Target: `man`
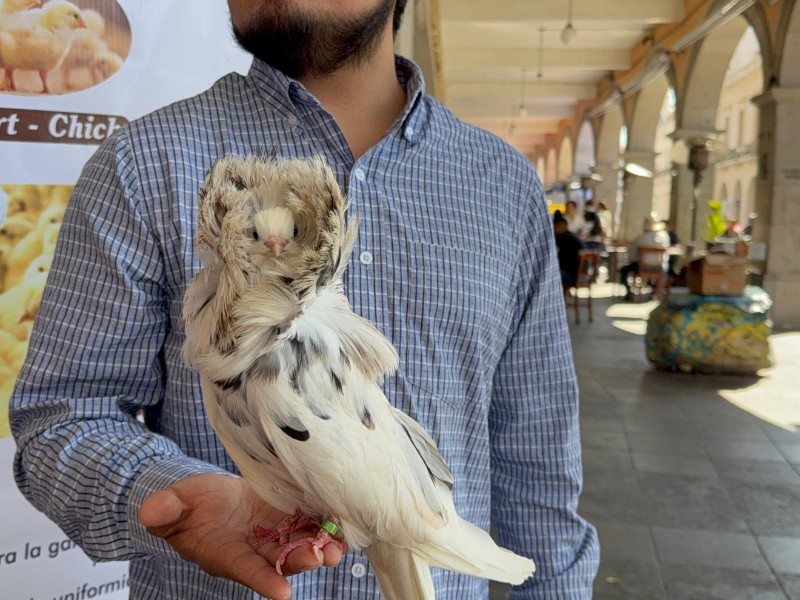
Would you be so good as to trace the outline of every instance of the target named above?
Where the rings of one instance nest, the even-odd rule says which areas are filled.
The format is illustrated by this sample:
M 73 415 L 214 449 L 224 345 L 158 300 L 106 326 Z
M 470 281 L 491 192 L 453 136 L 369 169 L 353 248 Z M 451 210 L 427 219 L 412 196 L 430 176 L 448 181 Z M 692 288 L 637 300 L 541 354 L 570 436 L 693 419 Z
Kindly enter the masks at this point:
M 568 200 L 565 206 L 565 213 L 563 215 L 567 222 L 569 230 L 577 235 L 581 235 L 585 228 L 586 224 L 584 217 L 578 210 L 577 203 L 572 200 Z
M 555 215 L 553 223 L 556 243 L 558 254 L 558 259 L 561 275 L 562 284 L 573 285 L 577 280 L 579 265 L 579 251 L 585 248 L 584 242 L 576 235 L 568 230 L 568 222 L 560 215 Z
M 598 250 L 602 249 L 603 239 L 603 229 L 601 221 L 593 200 L 589 199 L 586 203 L 583 217 L 584 221 L 584 225 L 582 230 L 579 234 L 581 238 L 584 242 L 587 249 Z
M 630 263 L 624 266 L 620 270 L 620 274 L 623 284 L 626 289 L 626 299 L 629 300 L 633 299 L 633 294 L 627 277 L 632 273 L 636 273 L 639 268 L 639 248 L 660 248 L 667 249 L 670 244 L 670 239 L 669 235 L 665 230 L 665 226 L 656 212 L 652 212 L 643 220 L 643 230 L 629 246 L 628 251 Z
M 197 191 L 207 170 L 219 156 L 277 150 L 282 157 L 325 156 L 361 218 L 361 231 L 344 286 L 355 311 L 375 322 L 399 349 L 401 368 L 384 386 L 388 397 L 430 431 L 457 478 L 454 499 L 461 516 L 487 529 L 491 520 L 506 546 L 537 561 L 538 573 L 517 592 L 516 598 L 589 598 L 598 559 L 597 533 L 575 513 L 581 481 L 576 385 L 543 189 L 527 161 L 489 134 L 462 124 L 424 92 L 418 67 L 393 55 L 393 38 L 405 1 L 357 0 L 331 2 L 228 0 L 239 44 L 257 57 L 247 78 L 231 74 L 197 97 L 169 106 L 120 130 L 88 163 L 71 199 L 25 367 L 12 400 L 12 426 L 18 442 L 15 471 L 20 490 L 97 560 L 131 559 L 131 599 L 251 599 L 252 590 L 277 600 L 290 597 L 289 582 L 274 571 L 275 546 L 252 551 L 247 540 L 253 524 L 272 525 L 282 516 L 259 500 L 243 480 L 227 475 L 235 468 L 206 422 L 196 376 L 182 363 L 182 294 L 200 266 L 194 251 Z M 360 552 L 342 556 L 328 544 L 322 556 L 300 548 L 289 556 L 289 573 L 313 569 L 292 579 L 293 598 L 378 598 L 377 584 Z M 435 581 L 439 600 L 486 598 L 486 582 L 437 571 Z

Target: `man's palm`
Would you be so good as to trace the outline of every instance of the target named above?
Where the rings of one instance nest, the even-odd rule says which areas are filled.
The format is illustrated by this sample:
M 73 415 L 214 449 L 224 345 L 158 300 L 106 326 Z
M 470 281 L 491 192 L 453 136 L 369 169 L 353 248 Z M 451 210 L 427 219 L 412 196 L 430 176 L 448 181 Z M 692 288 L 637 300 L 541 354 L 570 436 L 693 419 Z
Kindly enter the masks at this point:
M 274 565 L 280 553 L 277 543 L 264 544 L 256 553 L 250 543 L 253 527 L 257 525 L 272 529 L 288 515 L 264 503 L 243 479 L 216 474 L 199 474 L 183 479 L 164 490 L 153 493 L 145 501 L 140 510 L 140 520 L 150 533 L 164 539 L 184 558 L 194 562 L 211 575 L 223 577 L 242 583 L 262 595 L 278 600 L 291 598 L 291 587 L 288 581 L 275 570 Z M 282 567 L 283 574 L 291 574 L 323 566 L 337 565 L 342 553 L 334 544 L 328 544 L 320 554 L 310 546 L 301 546 L 290 553 Z

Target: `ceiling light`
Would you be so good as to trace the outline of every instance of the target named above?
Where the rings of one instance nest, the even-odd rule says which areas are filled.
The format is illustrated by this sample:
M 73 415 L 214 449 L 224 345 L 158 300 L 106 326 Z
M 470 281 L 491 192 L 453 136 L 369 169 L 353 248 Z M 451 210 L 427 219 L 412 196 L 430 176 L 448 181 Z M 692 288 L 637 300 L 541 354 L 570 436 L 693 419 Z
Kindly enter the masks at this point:
M 521 118 L 526 118 L 528 114 L 526 106 L 526 70 L 522 68 L 521 72 L 520 85 L 520 100 L 518 110 L 518 116 Z
M 572 24 L 568 22 L 565 26 L 560 35 L 561 40 L 565 45 L 569 45 L 574 39 L 576 35 L 576 30 Z
M 544 28 L 539 28 L 539 39 L 538 58 L 538 62 L 537 79 L 541 79 L 543 76 L 543 55 L 544 47 L 543 49 L 544 39 Z
M 560 36 L 561 40 L 565 45 L 569 45 L 574 39 L 576 34 L 576 30 L 572 23 L 572 16 L 573 0 L 569 0 L 568 7 L 568 12 L 567 21 L 565 26 L 561 32 Z
M 636 176 L 647 178 L 653 178 L 654 176 L 653 171 L 637 163 L 627 162 L 623 168 L 626 172 Z

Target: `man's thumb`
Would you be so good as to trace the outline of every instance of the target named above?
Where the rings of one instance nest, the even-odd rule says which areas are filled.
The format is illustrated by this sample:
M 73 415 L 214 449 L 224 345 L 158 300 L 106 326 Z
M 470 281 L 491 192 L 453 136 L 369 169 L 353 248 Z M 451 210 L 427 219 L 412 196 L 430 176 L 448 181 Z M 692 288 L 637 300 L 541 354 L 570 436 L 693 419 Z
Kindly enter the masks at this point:
M 165 489 L 153 493 L 146 498 L 139 511 L 139 521 L 151 533 L 159 537 L 166 537 L 178 530 L 187 514 L 187 508 L 175 492 L 169 489 Z

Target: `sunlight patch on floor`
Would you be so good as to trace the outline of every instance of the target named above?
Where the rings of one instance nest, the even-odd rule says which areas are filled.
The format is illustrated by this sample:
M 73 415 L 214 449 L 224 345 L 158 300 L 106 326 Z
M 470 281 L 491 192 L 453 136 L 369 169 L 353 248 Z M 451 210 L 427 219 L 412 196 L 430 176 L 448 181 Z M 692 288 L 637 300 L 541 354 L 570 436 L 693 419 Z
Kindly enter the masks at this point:
M 729 402 L 763 420 L 789 431 L 797 431 L 800 427 L 800 388 L 798 376 L 800 372 L 800 331 L 770 336 L 770 342 L 774 367 L 760 371 L 761 379 L 753 385 L 745 388 L 727 390 L 721 388 L 718 393 Z
M 606 315 L 611 321 L 612 326 L 624 332 L 640 336 L 645 336 L 647 325 L 647 320 L 651 312 L 659 305 L 657 301 L 639 303 L 619 302 L 611 305 L 606 311 Z
M 612 320 L 612 325 L 616 328 L 624 332 L 640 336 L 644 336 L 646 334 L 647 322 L 643 320 Z

